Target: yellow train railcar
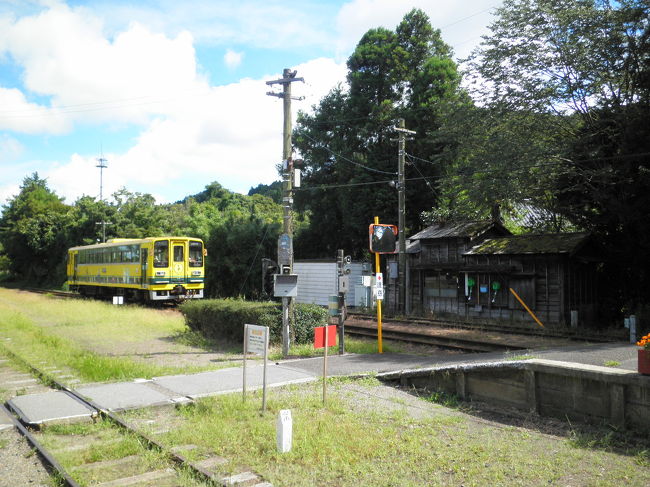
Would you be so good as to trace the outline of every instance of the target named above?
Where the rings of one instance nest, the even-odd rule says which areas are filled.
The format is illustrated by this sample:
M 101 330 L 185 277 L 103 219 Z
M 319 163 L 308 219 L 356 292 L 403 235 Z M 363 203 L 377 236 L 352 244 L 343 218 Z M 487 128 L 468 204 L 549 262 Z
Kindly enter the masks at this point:
M 195 299 L 204 297 L 204 258 L 206 254 L 204 244 L 200 239 L 188 237 L 152 237 L 140 239 L 112 239 L 105 243 L 69 248 L 68 253 L 67 273 L 69 289 L 91 296 L 123 296 L 130 300 L 155 301 Z

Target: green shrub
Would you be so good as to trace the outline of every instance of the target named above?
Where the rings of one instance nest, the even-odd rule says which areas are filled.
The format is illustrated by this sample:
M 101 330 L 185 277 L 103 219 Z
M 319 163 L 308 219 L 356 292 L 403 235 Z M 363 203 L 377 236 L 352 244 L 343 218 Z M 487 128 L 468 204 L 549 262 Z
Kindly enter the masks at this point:
M 281 304 L 274 302 L 255 302 L 236 299 L 215 299 L 213 300 L 204 300 L 188 301 L 181 306 L 181 311 L 189 328 L 200 333 L 207 338 L 216 339 L 225 339 L 237 342 L 242 342 L 244 324 L 253 324 L 270 327 L 270 341 L 275 342 L 281 341 L 282 314 Z M 295 320 L 292 339 L 297 343 L 311 343 L 313 339 L 313 327 L 324 325 L 327 321 L 327 310 L 317 305 L 295 304 Z

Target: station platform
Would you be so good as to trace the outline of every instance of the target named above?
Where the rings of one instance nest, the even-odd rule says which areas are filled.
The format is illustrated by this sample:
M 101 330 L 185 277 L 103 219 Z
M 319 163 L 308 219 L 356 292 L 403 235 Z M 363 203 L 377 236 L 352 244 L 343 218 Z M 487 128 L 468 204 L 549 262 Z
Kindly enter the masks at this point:
M 505 353 L 501 352 L 462 354 L 438 353 L 423 355 L 387 354 L 357 354 L 329 355 L 328 360 L 328 376 L 357 376 L 367 374 L 393 372 L 409 369 L 444 367 L 534 358 L 604 367 L 608 364 L 614 368 L 635 371 L 637 366 L 637 347 L 630 344 L 583 344 L 543 350 L 529 350 Z M 115 411 L 181 403 L 201 397 L 242 391 L 243 379 L 242 366 L 194 374 L 159 377 L 148 380 L 142 379 L 126 382 L 77 386 L 75 392 L 89 399 L 101 409 Z M 90 419 L 94 411 L 80 410 L 78 402 L 57 392 L 18 396 L 8 401 L 8 406 L 16 412 L 25 424 L 39 425 L 86 415 Z M 267 369 L 267 387 L 276 387 L 318 380 L 321 376 L 323 367 L 323 357 L 270 362 Z M 247 366 L 247 390 L 262 388 L 263 366 L 255 362 Z

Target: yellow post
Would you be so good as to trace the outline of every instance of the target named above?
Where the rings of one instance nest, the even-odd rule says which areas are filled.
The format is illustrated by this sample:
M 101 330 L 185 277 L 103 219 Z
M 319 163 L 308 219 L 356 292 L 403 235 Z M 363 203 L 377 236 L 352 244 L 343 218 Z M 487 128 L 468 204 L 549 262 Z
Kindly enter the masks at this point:
M 383 353 L 382 338 L 382 300 L 377 298 L 377 308 L 378 330 L 378 353 Z M 375 265 L 376 275 L 380 273 L 380 254 L 375 252 Z M 379 224 L 379 219 L 376 215 L 374 218 L 374 224 Z
M 533 312 L 526 304 L 520 296 L 511 288 L 509 288 L 510 291 L 525 309 L 537 323 L 539 326 L 544 327 L 542 323 L 536 316 Z

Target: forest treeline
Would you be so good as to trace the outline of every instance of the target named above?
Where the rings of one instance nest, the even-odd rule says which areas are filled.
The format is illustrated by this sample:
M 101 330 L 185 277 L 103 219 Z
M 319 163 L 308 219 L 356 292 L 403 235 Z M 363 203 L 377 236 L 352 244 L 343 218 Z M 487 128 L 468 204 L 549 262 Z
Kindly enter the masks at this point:
M 646 306 L 650 300 L 649 221 L 645 214 L 650 200 L 650 14 L 647 0 L 507 0 L 495 11 L 490 30 L 470 57 L 458 65 L 450 48 L 422 10 L 411 10 L 394 29 L 379 27 L 365 33 L 347 62 L 347 82 L 335 87 L 309 112 L 300 112 L 293 136 L 295 154 L 304 161 L 302 188 L 296 192 L 296 258 L 334 258 L 339 247 L 358 258 L 366 256 L 367 228 L 375 214 L 385 223 L 397 223 L 397 148 L 395 126 L 400 118 L 415 135 L 406 144 L 406 233 L 410 236 L 432 222 L 494 218 L 496 209 L 514 232 L 556 232 L 579 229 L 591 232 L 602 251 L 603 309 L 612 315 Z M 213 182 L 204 191 L 175 204 L 157 205 L 151 196 L 121 190 L 109 204 L 87 196 L 70 205 L 64 204 L 36 174 L 26 178 L 20 192 L 4 208 L 0 225 L 3 265 L 22 277 L 60 276 L 65 247 L 98 240 L 102 232 L 96 222 L 111 221 L 106 233 L 121 237 L 184 233 L 205 239 L 210 253 L 208 289 L 211 295 L 254 295 L 259 292 L 261 258 L 273 258 L 282 220 L 279 182 L 254 188 L 245 196 L 232 193 Z

